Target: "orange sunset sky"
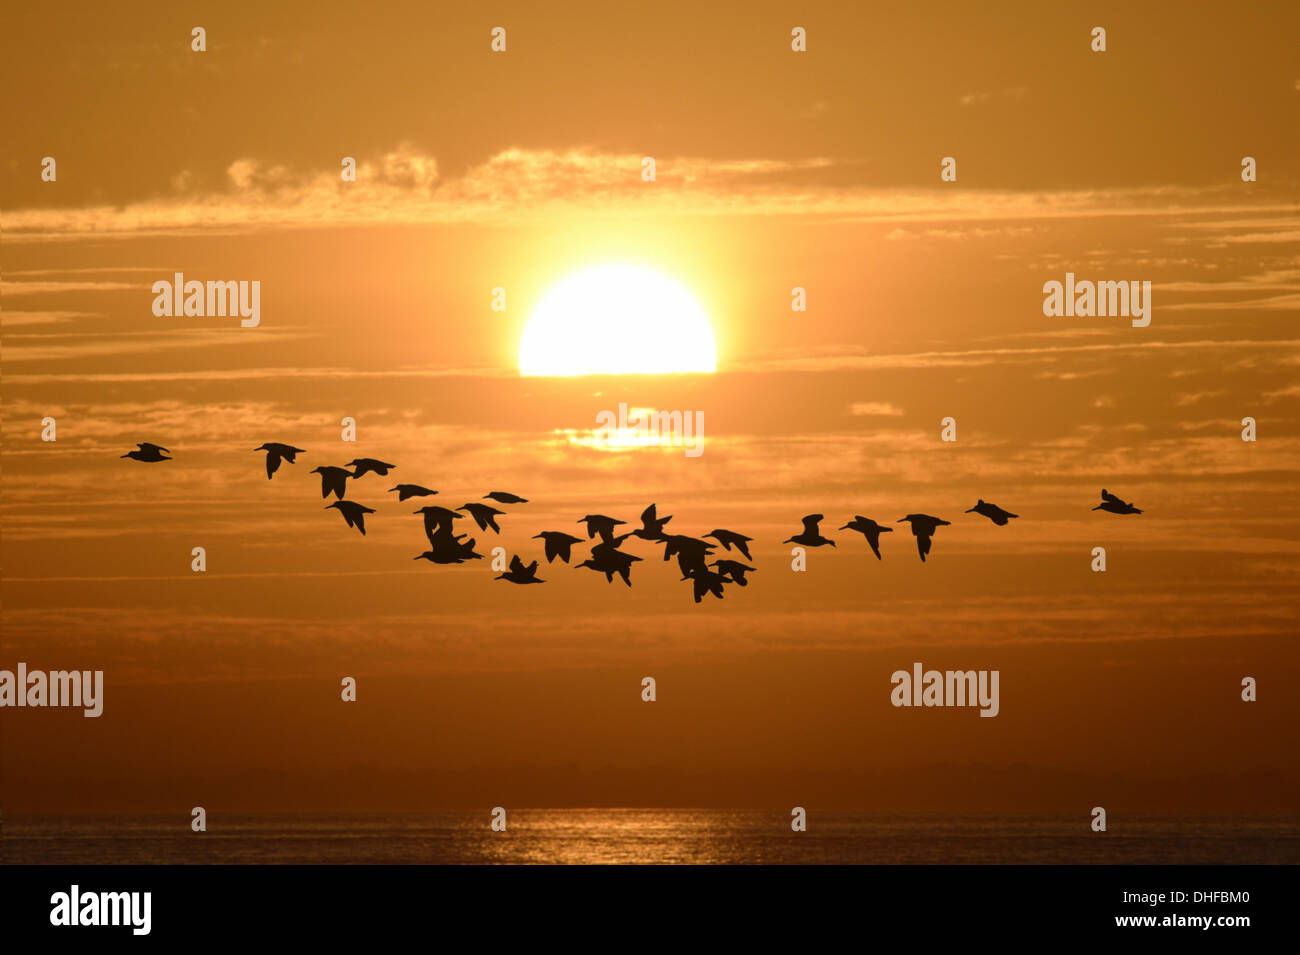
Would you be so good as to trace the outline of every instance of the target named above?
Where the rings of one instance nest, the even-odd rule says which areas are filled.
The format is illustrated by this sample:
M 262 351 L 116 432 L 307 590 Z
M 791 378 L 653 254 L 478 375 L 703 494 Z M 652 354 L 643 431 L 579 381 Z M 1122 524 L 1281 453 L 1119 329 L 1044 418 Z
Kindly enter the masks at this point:
M 0 796 L 7 811 L 646 805 L 975 809 L 1266 810 L 1295 807 L 1300 427 L 1300 7 L 1294 4 L 423 3 L 362 5 L 12 4 L 3 13 L 3 641 L 0 668 L 103 669 L 104 716 L 48 708 L 4 711 Z M 498 488 L 526 496 L 479 545 L 540 558 L 534 535 L 600 512 L 631 522 L 652 501 L 678 534 L 729 527 L 754 537 L 751 585 L 697 605 L 660 548 L 634 541 L 633 587 L 544 561 L 540 588 L 496 582 L 487 560 L 440 568 L 410 559 L 427 547 L 415 506 L 386 492 L 398 481 L 426 484 L 451 508 Z M 521 378 L 518 345 L 546 291 L 580 268 L 615 262 L 645 266 L 680 283 L 708 316 L 718 346 L 716 374 Z M 1001 670 L 1001 713 L 891 707 L 889 675 L 912 666 Z M 620 404 L 704 412 L 706 451 L 591 447 L 597 413 Z M 178 271 L 192 279 L 261 281 L 261 323 L 153 315 L 151 284 Z M 1151 281 L 1153 320 L 1045 317 L 1042 284 L 1070 271 L 1082 279 Z M 375 509 L 363 538 L 324 508 L 314 468 L 364 455 L 396 463 L 392 477 L 362 477 L 347 495 Z M 947 518 L 924 565 L 904 524 L 882 540 L 883 561 L 841 525 L 858 513 L 891 525 L 909 511 Z M 807 573 L 791 572 L 788 538 L 813 511 L 839 546 L 809 552 Z M 268 482 L 256 446 L 267 440 L 308 450 Z M 175 461 L 148 466 L 119 458 L 141 440 L 171 448 Z M 1137 518 L 1092 511 L 1103 486 L 1144 508 Z M 982 497 L 1022 516 L 1004 528 L 964 511 Z M 958 181 L 939 182 L 941 157 L 957 158 Z M 358 702 L 339 701 L 342 677 L 358 679 Z M 641 677 L 658 679 L 658 702 L 640 701 Z M 1240 701 L 1242 677 L 1258 679 L 1259 702 Z M 790 51 L 791 27 L 807 28 L 807 53 Z M 192 547 L 207 548 L 208 572 L 190 572 Z M 357 183 L 339 181 L 343 156 L 357 158 Z M 939 441 L 943 417 L 957 418 L 958 442 Z M 1241 157 L 1257 159 L 1258 182 L 1241 182 Z M 207 29 L 207 52 L 190 51 L 191 27 Z M 40 440 L 42 417 L 57 418 L 58 442 Z M 357 444 L 339 440 L 344 416 L 357 419 Z M 1258 420 L 1258 442 L 1240 440 L 1242 417 Z M 489 32 L 507 28 L 507 53 L 492 53 Z M 1089 570 L 1095 546 L 1108 549 L 1107 573 Z M 807 288 L 807 313 L 791 311 L 792 287 Z M 1105 54 L 1088 46 L 1096 25 L 1109 32 Z M 40 180 L 44 156 L 57 159 L 57 181 Z

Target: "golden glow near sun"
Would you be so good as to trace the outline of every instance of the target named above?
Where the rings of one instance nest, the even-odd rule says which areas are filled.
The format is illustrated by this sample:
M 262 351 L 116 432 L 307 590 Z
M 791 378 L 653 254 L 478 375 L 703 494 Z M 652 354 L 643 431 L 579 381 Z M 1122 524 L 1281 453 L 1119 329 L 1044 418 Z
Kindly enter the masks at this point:
M 521 375 L 568 376 L 592 374 L 644 374 L 716 371 L 716 345 L 707 317 L 688 292 L 672 279 L 651 269 L 630 265 L 607 265 L 588 268 L 569 277 L 548 291 L 529 319 L 520 345 L 519 366 Z

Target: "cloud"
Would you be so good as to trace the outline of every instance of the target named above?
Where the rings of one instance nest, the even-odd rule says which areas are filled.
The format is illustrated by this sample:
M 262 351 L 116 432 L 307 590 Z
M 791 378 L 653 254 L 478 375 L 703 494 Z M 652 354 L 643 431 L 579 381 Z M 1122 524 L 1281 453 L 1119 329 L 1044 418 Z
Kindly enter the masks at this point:
M 1290 211 L 1287 206 L 1243 202 L 1238 192 L 1225 188 L 1162 188 L 1039 192 L 876 189 L 809 184 L 807 175 L 849 164 L 822 157 L 794 160 L 657 157 L 655 183 L 641 180 L 642 155 L 581 150 L 503 150 L 454 178 L 442 177 L 436 158 L 403 146 L 373 159 L 358 157 L 357 182 L 342 182 L 338 168 L 296 169 L 244 156 L 229 163 L 225 190 L 111 206 L 6 210 L 6 241 L 48 241 L 82 237 L 169 234 L 235 234 L 266 228 L 347 226 L 373 224 L 524 223 L 557 214 L 592 217 L 662 215 L 822 217 L 838 221 L 901 222 L 1057 219 L 1062 217 L 1209 214 L 1249 215 Z M 992 233 L 937 229 L 931 237 L 955 239 Z
M 1127 352 L 1236 349 L 1240 348 L 1259 349 L 1293 348 L 1300 345 L 1300 340 L 1199 340 L 1179 342 L 1146 340 L 1116 343 L 1018 348 L 999 348 L 901 353 L 869 354 L 847 349 L 750 360 L 730 365 L 726 370 L 736 372 L 813 372 L 864 369 L 901 369 L 943 367 L 971 367 L 996 364 L 1006 361 L 1052 361 L 1062 356 Z
M 94 313 L 71 311 L 13 311 L 7 309 L 0 313 L 0 325 L 7 328 L 21 326 L 55 324 L 71 322 L 77 319 L 103 317 Z
M 850 404 L 848 414 L 855 416 L 900 416 L 905 413 L 902 409 L 890 403 L 876 402 L 857 402 Z
M 960 106 L 965 107 L 984 104 L 994 100 L 1005 100 L 1022 101 L 1029 95 L 1029 88 L 1024 86 L 1017 86 L 994 92 L 986 91 L 963 94 L 958 101 Z
M 1284 295 L 1228 301 L 1193 302 L 1161 305 L 1161 309 L 1165 311 L 1214 310 L 1247 310 L 1251 309 L 1268 310 L 1282 310 L 1287 311 L 1300 309 L 1300 292 Z
M 1227 391 L 1223 389 L 1192 393 L 1183 393 L 1178 396 L 1175 403 L 1177 407 L 1185 407 L 1193 405 L 1210 398 L 1217 397 L 1227 394 Z
M 125 290 L 130 289 L 140 289 L 139 285 L 125 282 L 105 281 L 28 281 L 20 282 L 4 281 L 0 286 L 0 294 L 8 298 L 66 292 Z

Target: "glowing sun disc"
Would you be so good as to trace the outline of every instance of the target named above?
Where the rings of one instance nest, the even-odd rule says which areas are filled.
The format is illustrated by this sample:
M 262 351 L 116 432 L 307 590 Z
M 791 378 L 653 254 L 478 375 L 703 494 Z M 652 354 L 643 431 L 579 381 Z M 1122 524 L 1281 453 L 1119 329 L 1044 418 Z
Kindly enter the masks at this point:
M 642 374 L 710 372 L 716 371 L 716 346 L 707 317 L 688 292 L 672 279 L 651 269 L 630 265 L 603 265 L 576 272 L 549 290 L 532 314 L 525 329 L 519 351 L 520 374 L 528 376 L 570 376 L 594 374 Z

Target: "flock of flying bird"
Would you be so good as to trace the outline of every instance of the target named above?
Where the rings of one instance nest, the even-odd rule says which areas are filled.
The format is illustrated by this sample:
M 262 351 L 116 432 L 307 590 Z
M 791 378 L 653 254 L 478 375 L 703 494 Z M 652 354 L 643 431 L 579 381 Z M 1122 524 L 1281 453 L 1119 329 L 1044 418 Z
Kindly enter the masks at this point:
M 699 538 L 664 532 L 672 516 L 659 517 L 655 503 L 641 513 L 641 527 L 619 534 L 616 529 L 627 522 L 599 514 L 588 514 L 575 523 L 586 525 L 587 541 L 599 537 L 588 558 L 575 566 L 604 574 L 609 583 L 617 575 L 630 587 L 631 566 L 642 559 L 619 548 L 630 537 L 663 545 L 665 562 L 676 556 L 683 581 L 691 580 L 696 604 L 709 594 L 722 599 L 725 584 L 748 585 L 746 574 L 757 570 L 748 564 L 725 557 L 710 560 L 719 544 L 728 555 L 733 549 L 747 561 L 752 559 L 748 546 L 753 538 L 719 527 Z M 501 532 L 496 519 L 507 512 L 479 500 L 455 509 L 427 505 L 413 512 L 422 516 L 429 549 L 415 557 L 437 564 L 458 564 L 484 556 L 475 552 L 476 539 L 455 533 L 454 521 L 470 516 L 481 531 Z M 376 511 L 345 497 L 348 479 L 355 481 L 371 472 L 384 478 L 395 465 L 371 458 L 356 458 L 344 466 L 320 466 L 309 472 L 320 475 L 322 500 L 333 493 L 337 499 L 325 508 L 339 510 L 348 525 L 365 534 L 365 516 Z M 909 523 L 922 563 L 930 551 L 936 530 L 952 522 L 929 515 L 912 512 L 896 523 Z M 572 547 L 584 539 L 562 531 L 544 531 L 534 537 L 543 541 L 546 561 L 571 563 Z M 879 536 L 894 529 L 857 514 L 839 529 L 860 532 L 877 558 L 881 559 Z M 820 532 L 821 513 L 804 516 L 802 531 L 783 541 L 806 547 L 837 546 Z M 268 442 L 253 450 L 266 453 L 266 474 L 270 480 L 284 461 L 293 464 L 297 454 L 307 452 L 288 444 Z M 537 576 L 538 560 L 526 565 L 516 553 L 507 571 L 494 578 L 522 585 L 546 582 Z M 1001 527 L 1019 516 L 982 499 L 964 513 L 977 513 Z M 149 463 L 171 460 L 168 449 L 146 442 L 121 457 Z M 1102 488 L 1102 503 L 1092 509 L 1123 515 L 1142 513 L 1141 509 Z M 402 502 L 439 493 L 420 484 L 399 484 L 388 490 Z M 506 505 L 526 504 L 527 499 L 509 492 L 491 491 L 482 498 Z

